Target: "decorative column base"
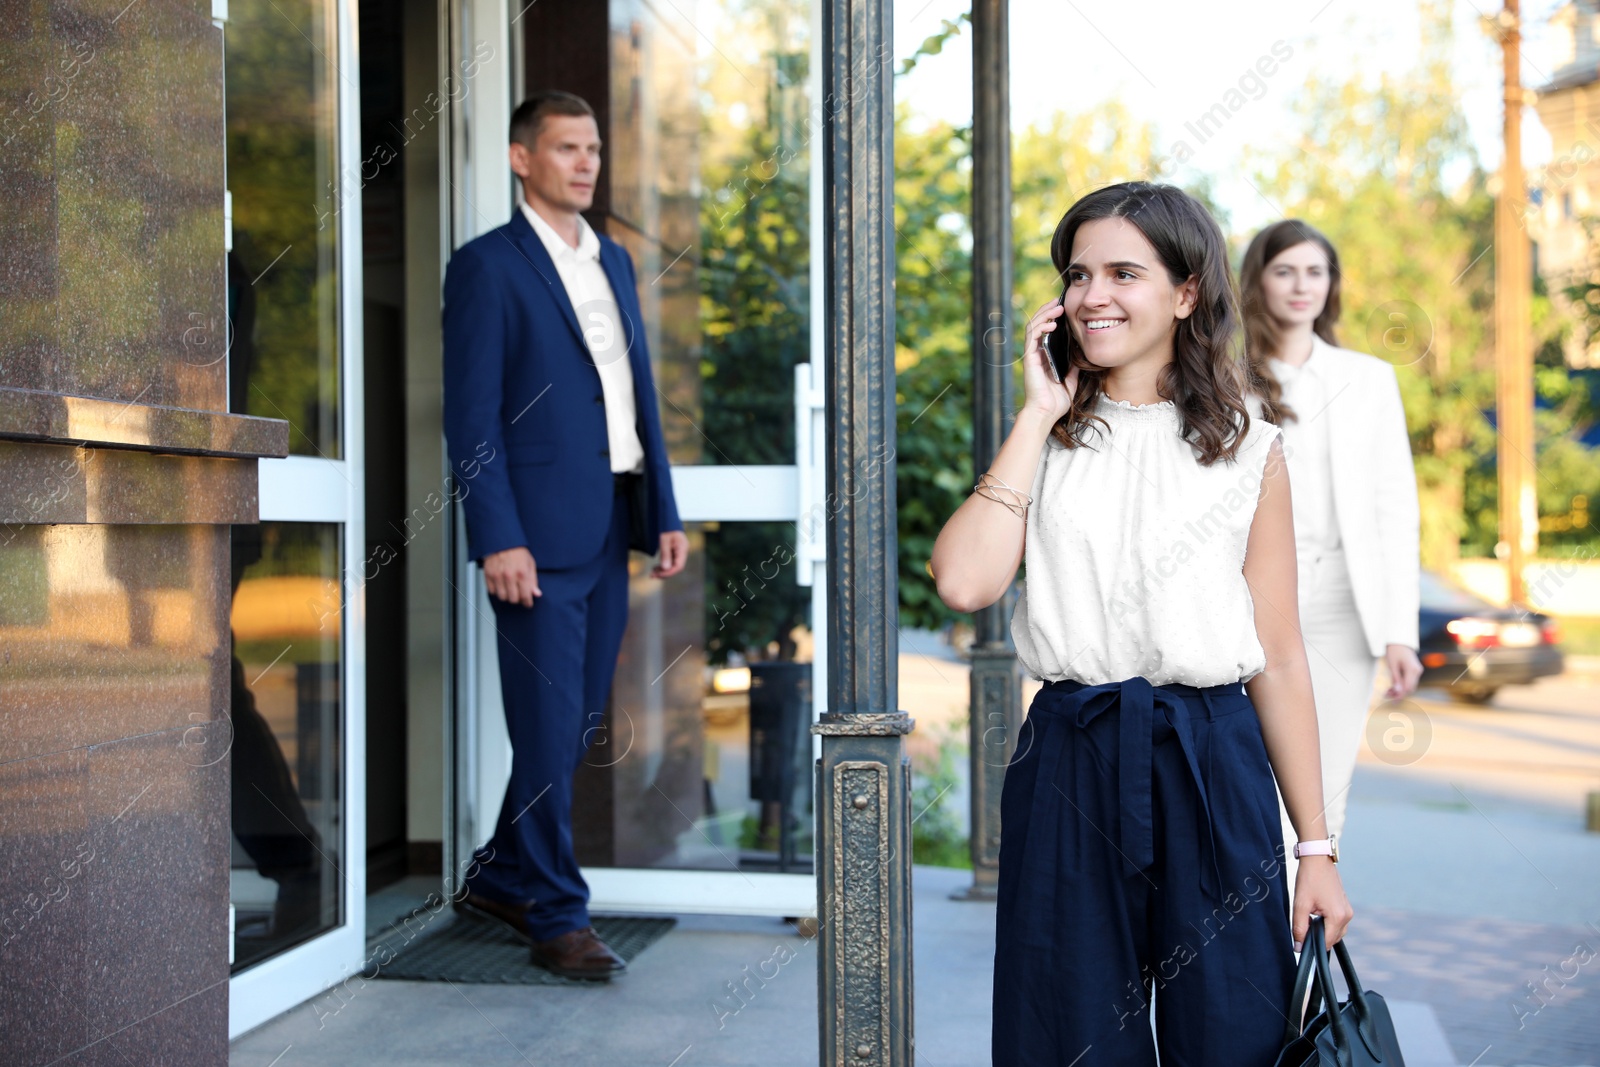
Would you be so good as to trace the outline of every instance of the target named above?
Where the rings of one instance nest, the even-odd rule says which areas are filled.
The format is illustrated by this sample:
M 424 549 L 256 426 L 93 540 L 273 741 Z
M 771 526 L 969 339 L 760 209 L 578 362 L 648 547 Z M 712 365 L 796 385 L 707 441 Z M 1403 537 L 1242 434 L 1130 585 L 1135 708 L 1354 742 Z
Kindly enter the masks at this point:
M 1005 771 L 1011 759 L 1022 716 L 1021 673 L 1014 650 L 1007 645 L 972 649 L 969 730 L 971 815 L 969 829 L 974 879 L 970 886 L 951 895 L 954 900 L 994 901 L 997 891 L 1001 796 Z
M 903 740 L 914 724 L 908 714 L 825 715 L 812 731 L 822 736 L 822 755 L 817 768 L 817 882 L 820 931 L 819 1002 L 823 1007 L 819 1056 L 824 1067 L 912 1067 L 914 1060 L 912 989 L 911 768 Z

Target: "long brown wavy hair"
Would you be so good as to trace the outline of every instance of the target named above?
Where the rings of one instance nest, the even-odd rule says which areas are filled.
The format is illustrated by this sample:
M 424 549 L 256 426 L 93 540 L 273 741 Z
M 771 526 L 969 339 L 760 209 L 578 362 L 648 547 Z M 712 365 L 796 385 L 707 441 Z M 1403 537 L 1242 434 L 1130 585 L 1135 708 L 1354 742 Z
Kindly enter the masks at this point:
M 1059 277 L 1065 278 L 1078 228 L 1091 221 L 1119 217 L 1136 226 L 1155 249 L 1174 286 L 1193 278 L 1198 282 L 1196 306 L 1187 318 L 1176 321 L 1172 361 L 1161 370 L 1157 382 L 1158 394 L 1174 403 L 1181 420 L 1181 435 L 1195 447 L 1202 465 L 1233 459 L 1249 427 L 1249 415 L 1244 402 L 1244 379 L 1236 344 L 1239 314 L 1221 229 L 1201 203 L 1175 186 L 1133 181 L 1098 189 L 1074 203 L 1057 226 L 1050 252 Z M 1090 363 L 1064 318 L 1059 330 L 1047 335 L 1055 346 L 1064 345 L 1068 362 L 1079 369 L 1079 385 L 1071 406 L 1052 429 L 1052 436 L 1068 448 L 1086 445 L 1085 434 L 1093 422 L 1110 431 L 1104 419 L 1093 414 L 1108 369 Z
M 1252 239 L 1242 262 L 1240 284 L 1244 323 L 1246 361 L 1250 388 L 1261 397 L 1264 420 L 1276 424 L 1298 419 L 1298 415 L 1282 400 L 1282 386 L 1270 369 L 1268 359 L 1278 353 L 1282 333 L 1266 308 L 1261 283 L 1266 266 L 1286 250 L 1309 241 L 1321 248 L 1328 261 L 1330 284 L 1325 306 L 1313 323 L 1313 332 L 1329 345 L 1337 346 L 1336 325 L 1341 313 L 1341 273 L 1337 251 L 1327 237 L 1302 220 L 1286 219 L 1266 227 Z

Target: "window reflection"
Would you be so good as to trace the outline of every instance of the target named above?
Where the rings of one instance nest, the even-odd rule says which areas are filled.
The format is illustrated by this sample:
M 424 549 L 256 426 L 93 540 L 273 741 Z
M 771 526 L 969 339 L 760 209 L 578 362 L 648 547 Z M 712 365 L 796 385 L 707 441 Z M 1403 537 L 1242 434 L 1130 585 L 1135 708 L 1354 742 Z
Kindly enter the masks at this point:
M 232 705 L 234 735 L 232 772 L 234 847 L 231 896 L 236 910 L 235 970 L 240 969 L 335 926 L 340 920 L 340 858 L 343 812 L 340 778 L 340 703 L 341 625 L 339 524 L 267 522 L 256 526 L 233 526 Z
M 670 10 L 636 2 L 613 3 L 614 47 L 611 136 L 606 143 L 613 190 L 611 235 L 627 247 L 638 265 L 642 311 L 660 388 L 664 435 L 674 464 L 793 464 L 793 366 L 810 358 L 810 151 L 821 127 L 808 88 L 811 3 L 806 0 L 723 0 L 697 4 L 692 29 Z
M 233 204 L 233 250 L 229 257 L 228 306 L 231 324 L 230 395 L 233 411 L 289 421 L 291 453 L 336 458 L 340 455 L 336 237 L 344 200 L 356 190 L 338 180 L 334 130 L 337 73 L 326 57 L 335 55 L 334 8 L 321 0 L 233 0 L 226 29 L 226 139 L 228 182 Z
M 812 867 L 811 669 L 810 591 L 795 582 L 793 523 L 707 523 L 688 525 L 691 550 L 685 572 L 665 583 L 649 577 L 643 557 L 631 561 L 630 617 L 605 723 L 596 725 L 575 782 L 574 829 L 580 862 L 592 866 L 807 872 Z

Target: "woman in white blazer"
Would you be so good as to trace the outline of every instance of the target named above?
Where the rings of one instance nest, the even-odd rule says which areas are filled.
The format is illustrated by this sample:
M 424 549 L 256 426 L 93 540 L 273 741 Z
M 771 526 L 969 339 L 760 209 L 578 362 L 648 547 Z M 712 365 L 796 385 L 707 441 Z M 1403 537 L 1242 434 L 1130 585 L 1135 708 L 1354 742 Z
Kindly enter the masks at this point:
M 1241 266 L 1241 291 L 1247 359 L 1256 396 L 1252 411 L 1282 428 L 1289 471 L 1299 575 L 1299 612 L 1320 729 L 1327 825 L 1331 835 L 1342 834 L 1348 793 L 1368 715 L 1378 660 L 1385 660 L 1391 682 L 1384 697 L 1398 700 L 1414 691 L 1422 669 L 1418 658 L 1419 516 L 1413 460 L 1396 374 L 1388 361 L 1337 346 L 1334 329 L 1341 311 L 1338 253 L 1327 238 L 1303 222 L 1289 219 L 1265 228 L 1251 242 Z M 1280 811 L 1289 847 L 1296 839 L 1286 813 Z M 1292 883 L 1296 863 L 1288 856 Z

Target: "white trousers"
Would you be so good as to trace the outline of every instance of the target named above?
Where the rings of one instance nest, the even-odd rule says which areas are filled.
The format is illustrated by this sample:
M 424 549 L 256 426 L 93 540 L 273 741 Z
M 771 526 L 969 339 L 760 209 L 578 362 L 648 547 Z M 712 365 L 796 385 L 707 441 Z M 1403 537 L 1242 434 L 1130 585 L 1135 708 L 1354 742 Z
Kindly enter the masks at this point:
M 1344 553 L 1341 549 L 1301 558 L 1299 572 L 1299 611 L 1319 727 L 1326 825 L 1330 834 L 1342 834 L 1348 795 L 1369 711 L 1378 662 L 1369 649 L 1354 599 Z M 1292 853 L 1298 838 L 1279 793 L 1279 806 L 1284 835 L 1289 892 L 1293 894 L 1298 864 Z

